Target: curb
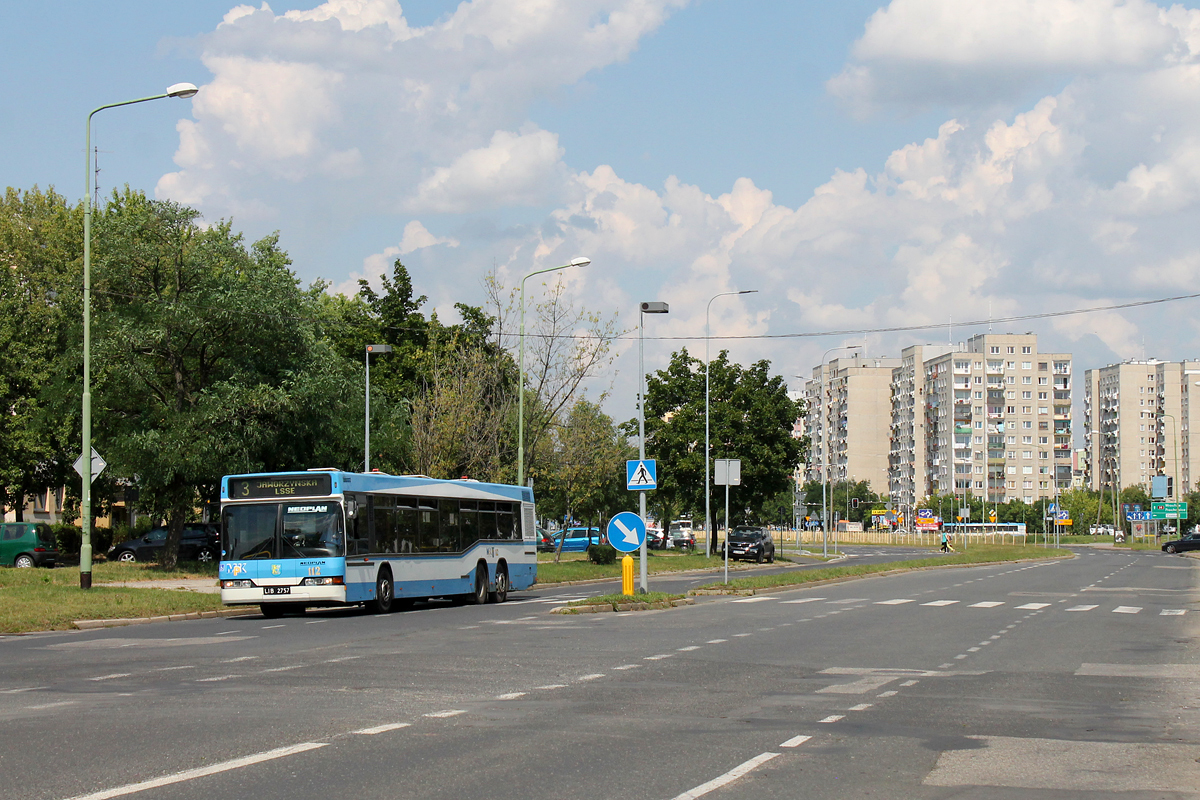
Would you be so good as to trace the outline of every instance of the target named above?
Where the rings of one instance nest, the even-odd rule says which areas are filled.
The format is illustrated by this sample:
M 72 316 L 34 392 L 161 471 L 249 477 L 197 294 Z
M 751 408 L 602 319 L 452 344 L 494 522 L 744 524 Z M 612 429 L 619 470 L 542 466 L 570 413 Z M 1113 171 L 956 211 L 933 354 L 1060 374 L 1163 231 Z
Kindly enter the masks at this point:
M 696 604 L 693 597 L 686 597 L 668 601 L 657 601 L 649 603 L 642 602 L 618 604 L 615 608 L 611 603 L 571 606 L 563 606 L 552 609 L 549 613 L 554 614 L 568 615 L 588 613 L 623 612 L 633 611 L 662 610 Z
M 618 581 L 622 579 L 620 575 L 610 577 L 548 583 L 535 582 L 529 589 L 542 589 L 581 585 L 588 585 Z M 648 577 L 669 577 L 710 572 L 721 567 L 713 567 L 652 573 Z M 746 571 L 761 568 L 772 568 L 780 566 L 780 563 L 758 565 L 740 564 L 735 568 L 731 563 L 730 570 Z M 799 568 L 807 565 L 797 562 L 790 562 L 790 566 Z M 840 559 L 832 559 L 829 563 Z
M 1076 557 L 1072 556 L 1057 556 L 1052 559 L 1022 559 L 988 562 L 935 565 L 894 569 L 858 575 L 840 576 L 801 583 L 751 589 L 696 589 L 688 591 L 689 597 L 706 595 L 747 596 L 776 593 L 877 577 L 882 577 L 919 571 L 990 566 L 1018 563 L 1039 562 Z
M 227 608 L 219 610 L 139 618 L 127 618 L 84 620 L 77 620 L 72 623 L 77 629 L 84 630 L 145 624 L 239 616 L 247 613 L 249 608 Z

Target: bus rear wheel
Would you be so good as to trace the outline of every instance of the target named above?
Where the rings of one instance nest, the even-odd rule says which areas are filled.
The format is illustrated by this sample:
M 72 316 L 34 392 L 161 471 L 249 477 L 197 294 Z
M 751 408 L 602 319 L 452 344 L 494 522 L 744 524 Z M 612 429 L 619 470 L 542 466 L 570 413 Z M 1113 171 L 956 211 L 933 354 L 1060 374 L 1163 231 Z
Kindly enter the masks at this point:
M 475 576 L 474 590 L 472 595 L 472 599 L 475 604 L 481 605 L 485 603 L 488 597 L 487 584 L 487 566 L 485 562 L 480 562 L 476 569 Z
M 506 601 L 509 587 L 509 581 L 506 568 L 499 564 L 496 571 L 495 587 L 495 591 L 488 593 L 488 601 L 494 603 L 502 603 Z

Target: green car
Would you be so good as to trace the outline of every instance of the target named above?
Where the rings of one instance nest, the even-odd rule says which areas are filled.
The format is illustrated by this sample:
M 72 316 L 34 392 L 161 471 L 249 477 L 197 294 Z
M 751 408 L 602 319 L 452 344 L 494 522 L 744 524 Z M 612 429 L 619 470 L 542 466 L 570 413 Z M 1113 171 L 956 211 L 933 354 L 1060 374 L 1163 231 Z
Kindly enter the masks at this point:
M 58 553 L 55 535 L 47 523 L 0 523 L 0 564 L 24 568 L 39 566 L 54 566 L 58 558 Z

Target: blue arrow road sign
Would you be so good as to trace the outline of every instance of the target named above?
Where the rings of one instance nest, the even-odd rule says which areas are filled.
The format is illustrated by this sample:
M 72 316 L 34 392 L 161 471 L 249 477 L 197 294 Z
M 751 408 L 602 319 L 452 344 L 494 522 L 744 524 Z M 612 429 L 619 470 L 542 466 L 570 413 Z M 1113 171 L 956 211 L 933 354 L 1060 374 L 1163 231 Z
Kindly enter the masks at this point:
M 627 489 L 632 490 L 652 490 L 657 488 L 656 469 L 656 461 L 652 459 L 627 461 Z
M 621 512 L 612 518 L 607 527 L 607 534 L 609 542 L 614 548 L 621 552 L 630 552 L 639 549 L 646 536 L 646 524 L 638 515 L 632 512 Z

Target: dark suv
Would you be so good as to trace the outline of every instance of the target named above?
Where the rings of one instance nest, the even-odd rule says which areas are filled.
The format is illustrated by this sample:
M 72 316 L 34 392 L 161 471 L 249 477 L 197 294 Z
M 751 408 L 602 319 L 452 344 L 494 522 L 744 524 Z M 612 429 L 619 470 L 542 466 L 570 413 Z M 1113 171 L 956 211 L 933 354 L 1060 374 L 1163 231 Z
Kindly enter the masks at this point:
M 217 558 L 219 553 L 219 533 L 217 525 L 205 524 L 187 524 L 184 529 L 179 546 L 179 560 L 185 561 L 211 562 Z M 107 555 L 108 561 L 133 562 L 142 562 L 156 560 L 166 541 L 168 532 L 165 527 L 156 527 L 143 536 L 115 544 L 109 550 Z
M 729 549 L 728 556 L 730 560 L 754 560 L 759 564 L 765 560 L 769 563 L 773 563 L 775 556 L 775 547 L 771 532 L 764 528 L 752 526 L 738 526 L 728 536 L 727 545 Z
M 1185 551 L 1194 550 L 1200 550 L 1200 532 L 1195 531 L 1184 536 L 1180 539 L 1166 542 L 1161 548 L 1163 552 L 1172 554 Z

